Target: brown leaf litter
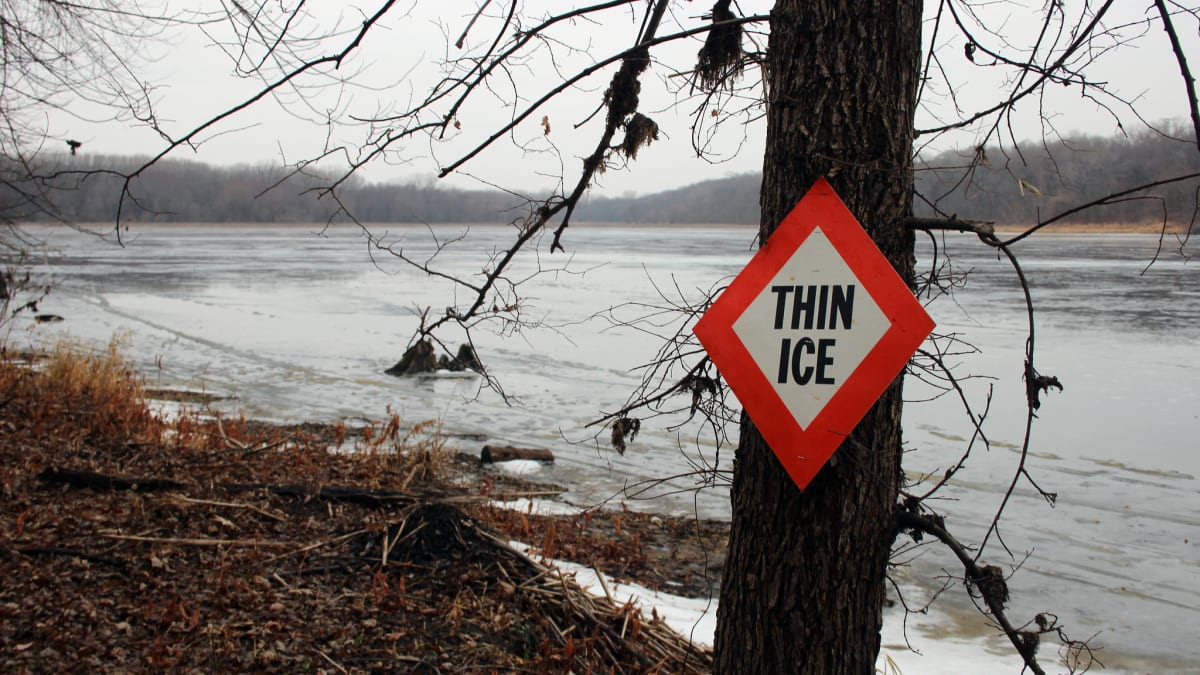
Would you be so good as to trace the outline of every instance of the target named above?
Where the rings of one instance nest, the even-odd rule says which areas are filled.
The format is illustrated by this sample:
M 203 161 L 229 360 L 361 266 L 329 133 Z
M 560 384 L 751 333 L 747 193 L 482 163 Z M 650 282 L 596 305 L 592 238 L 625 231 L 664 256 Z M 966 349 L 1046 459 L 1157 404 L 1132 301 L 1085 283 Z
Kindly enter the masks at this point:
M 502 491 L 522 491 L 442 446 L 435 433 L 391 420 L 369 428 L 356 452 L 330 452 L 330 440 L 345 440 L 345 429 L 312 425 L 282 427 L 183 414 L 170 424 L 148 414 L 137 379 L 114 353 L 92 357 L 66 354 L 84 364 L 51 364 L 38 369 L 0 361 L 0 576 L 0 672 L 367 672 L 422 673 L 594 672 L 697 673 L 710 670 L 711 656 L 636 607 L 589 594 L 542 561 L 542 555 L 594 565 L 612 575 L 678 594 L 706 595 L 715 585 L 725 533 L 721 524 L 612 511 L 549 517 L 492 507 L 491 497 Z M 506 544 L 512 538 L 532 543 L 535 555 L 520 553 Z

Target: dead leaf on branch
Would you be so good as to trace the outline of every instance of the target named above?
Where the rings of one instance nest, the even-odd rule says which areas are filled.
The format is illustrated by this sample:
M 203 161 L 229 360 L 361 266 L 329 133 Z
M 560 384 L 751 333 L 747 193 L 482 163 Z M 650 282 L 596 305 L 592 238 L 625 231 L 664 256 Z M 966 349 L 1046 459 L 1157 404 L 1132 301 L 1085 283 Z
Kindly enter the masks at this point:
M 992 565 L 983 565 L 979 567 L 978 573 L 969 579 L 969 583 L 974 586 L 985 599 L 999 607 L 1004 607 L 1008 602 L 1010 597 L 1003 571 L 1000 567 Z
M 619 453 L 623 455 L 627 446 L 627 442 L 632 442 L 640 430 L 640 420 L 636 418 L 622 417 L 614 422 L 612 428 L 612 445 Z
M 1041 404 L 1041 394 L 1048 391 L 1052 388 L 1063 391 L 1063 386 L 1056 376 L 1049 376 L 1040 374 L 1027 361 L 1026 368 L 1026 375 L 1027 397 L 1028 403 L 1032 409 L 1036 410 L 1040 408 Z
M 643 146 L 647 146 L 658 139 L 659 126 L 652 119 L 640 113 L 635 113 L 625 124 L 625 135 L 619 149 L 630 159 L 636 159 L 639 148 Z
M 730 9 L 731 0 L 718 0 L 709 15 L 701 17 L 712 22 L 712 27 L 709 31 L 703 46 L 698 54 L 696 71 L 698 83 L 703 90 L 713 91 L 723 86 L 732 87 L 732 82 L 740 76 L 744 67 L 742 43 L 743 31 L 741 24 L 733 22 L 737 18 Z
M 718 393 L 718 384 L 714 379 L 703 376 L 690 376 L 681 383 L 682 388 L 691 392 L 692 399 L 690 412 L 693 416 L 700 408 L 705 393 L 714 399 Z

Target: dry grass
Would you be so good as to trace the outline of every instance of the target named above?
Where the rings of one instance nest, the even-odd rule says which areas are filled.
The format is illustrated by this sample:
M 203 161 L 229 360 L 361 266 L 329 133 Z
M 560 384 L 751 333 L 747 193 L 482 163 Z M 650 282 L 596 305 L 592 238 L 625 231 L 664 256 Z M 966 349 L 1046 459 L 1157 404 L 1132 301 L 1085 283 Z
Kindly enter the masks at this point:
M 279 467 L 292 479 L 321 479 L 321 467 L 333 449 L 348 448 L 362 470 L 357 478 L 377 477 L 368 480 L 370 488 L 378 485 L 382 477 L 404 476 L 403 487 L 414 481 L 435 481 L 449 479 L 454 452 L 446 443 L 437 420 L 409 424 L 391 412 L 386 420 L 370 422 L 358 432 L 348 432 L 344 424 L 281 426 L 259 423 L 245 418 L 206 414 L 199 409 L 186 407 L 168 419 L 154 413 L 148 403 L 144 380 L 122 355 L 123 341 L 114 338 L 103 350 L 90 349 L 78 342 L 62 341 L 34 359 L 34 368 L 25 360 L 0 360 L 0 392 L 5 392 L 3 406 L 17 401 L 26 430 L 35 435 L 52 432 L 66 452 L 123 459 L 125 470 L 135 469 L 140 450 L 152 447 L 181 457 L 273 454 L 286 449 L 290 463 Z M 268 480 L 284 477 L 276 471 L 258 478 Z
M 381 422 L 370 423 L 361 430 L 354 442 L 354 450 L 357 454 L 375 461 L 387 470 L 404 476 L 404 486 L 415 481 L 448 481 L 452 476 L 450 461 L 455 454 L 445 441 L 440 422 L 431 420 L 407 426 L 389 407 L 387 419 Z M 341 434 L 345 434 L 343 425 Z
M 22 414 L 34 433 L 42 431 L 47 424 L 62 425 L 69 422 L 63 441 L 67 450 L 77 451 L 88 442 L 104 442 L 119 438 L 122 443 L 133 444 L 157 441 L 163 434 L 165 427 L 146 406 L 141 381 L 120 353 L 121 342 L 115 338 L 103 351 L 90 350 L 78 343 L 67 341 L 57 344 L 31 368 L 6 356 L 0 366 L 0 391 L 5 392 L 3 406 L 19 400 L 24 406 Z

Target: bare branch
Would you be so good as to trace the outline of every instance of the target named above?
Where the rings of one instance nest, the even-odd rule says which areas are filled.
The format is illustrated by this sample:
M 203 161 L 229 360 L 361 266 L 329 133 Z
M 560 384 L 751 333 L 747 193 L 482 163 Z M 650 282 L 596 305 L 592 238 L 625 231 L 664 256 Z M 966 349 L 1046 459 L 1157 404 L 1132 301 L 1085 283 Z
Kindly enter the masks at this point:
M 1067 640 L 1060 627 L 1051 615 L 1039 614 L 1031 623 L 1038 627 L 1029 631 L 1030 623 L 1018 629 L 1008 617 L 1005 605 L 1008 600 L 1008 591 L 1002 570 L 998 567 L 980 564 L 967 548 L 945 529 L 943 520 L 936 516 L 930 517 L 914 511 L 901 509 L 897 513 L 897 525 L 903 531 L 918 532 L 931 535 L 944 544 L 955 556 L 963 567 L 965 583 L 976 591 L 983 600 L 988 611 L 1022 658 L 1027 668 L 1035 674 L 1044 675 L 1045 671 L 1036 659 L 1040 636 L 1047 633 L 1055 633 L 1071 647 L 1085 651 L 1090 656 L 1090 649 L 1085 642 Z
M 478 19 L 484 12 L 490 4 L 492 0 L 485 0 L 470 20 L 455 44 L 457 48 L 461 49 L 470 31 Z M 512 4 L 515 8 L 515 3 Z
M 1052 75 L 1061 69 L 1068 59 L 1087 46 L 1096 27 L 1104 17 L 1113 4 L 1113 0 L 1107 0 L 1095 13 L 1088 25 L 1078 33 L 1076 38 L 1050 67 L 1039 69 L 1039 73 L 1032 83 L 1018 89 L 1004 100 L 954 123 L 925 129 L 918 129 L 915 133 L 917 137 L 965 127 L 977 121 L 1011 108 L 1018 102 L 1028 96 L 1037 92 L 1048 82 L 1052 80 Z
M 979 221 L 959 219 L 956 215 L 948 218 L 909 218 L 904 222 L 907 227 L 918 230 L 938 230 L 958 232 L 968 232 L 977 234 L 981 236 L 994 236 L 994 223 L 987 221 Z
M 1110 194 L 1073 207 L 1048 218 L 1042 219 L 1034 226 L 1015 236 L 1001 242 L 1004 247 L 1010 246 L 1024 239 L 1047 226 L 1074 214 L 1099 206 L 1124 200 L 1130 196 L 1160 186 L 1191 180 L 1200 180 L 1200 172 L 1196 172 L 1158 180 L 1146 183 Z
M 1168 36 L 1180 70 L 1185 85 L 1193 129 L 1196 144 L 1200 147 L 1200 109 L 1198 105 L 1195 84 L 1195 79 L 1190 70 L 1186 57 L 1167 7 L 1164 0 L 1155 0 L 1155 4 L 1159 12 L 1163 27 Z

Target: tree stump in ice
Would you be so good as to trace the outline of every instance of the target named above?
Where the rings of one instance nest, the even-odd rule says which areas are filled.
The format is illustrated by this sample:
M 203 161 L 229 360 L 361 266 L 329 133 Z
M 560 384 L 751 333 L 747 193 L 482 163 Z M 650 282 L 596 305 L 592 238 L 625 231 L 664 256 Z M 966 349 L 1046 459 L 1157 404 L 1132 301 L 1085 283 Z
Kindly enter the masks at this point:
M 414 344 L 406 350 L 400 361 L 383 372 L 395 376 L 401 376 L 432 372 L 438 369 L 438 363 L 435 353 L 435 348 L 430 340 L 426 339 Z
M 482 372 L 482 366 L 473 347 L 469 343 L 465 343 L 460 346 L 455 357 L 451 360 L 443 356 L 440 363 L 443 368 L 454 371 L 472 370 L 478 372 Z
M 482 372 L 482 366 L 474 349 L 468 342 L 460 346 L 455 357 L 451 358 L 445 354 L 438 357 L 432 340 L 426 339 L 416 343 L 406 351 L 399 362 L 384 372 L 389 375 L 402 376 L 433 372 L 440 370 L 459 372 L 467 370 Z

